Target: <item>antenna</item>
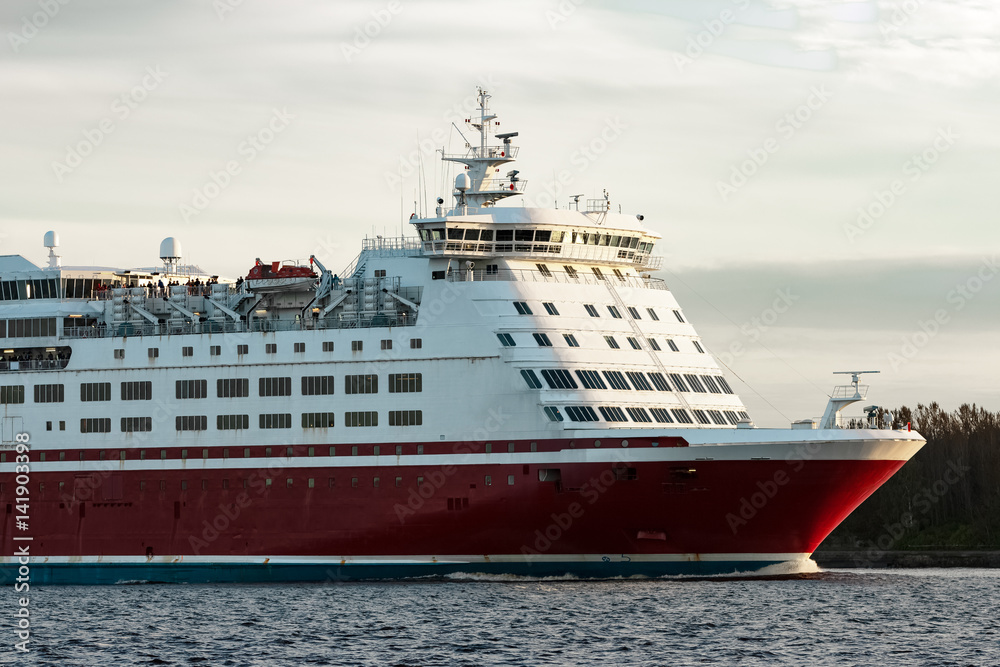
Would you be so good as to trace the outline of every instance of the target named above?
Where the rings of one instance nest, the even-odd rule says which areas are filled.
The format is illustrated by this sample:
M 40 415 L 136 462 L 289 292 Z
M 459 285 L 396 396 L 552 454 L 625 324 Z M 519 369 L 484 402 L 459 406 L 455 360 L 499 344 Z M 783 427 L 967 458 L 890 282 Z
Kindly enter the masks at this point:
M 860 376 L 863 374 L 877 374 L 881 371 L 870 371 L 837 371 L 832 374 L 848 374 L 852 376 L 852 382 L 855 386 L 859 384 L 860 380 Z

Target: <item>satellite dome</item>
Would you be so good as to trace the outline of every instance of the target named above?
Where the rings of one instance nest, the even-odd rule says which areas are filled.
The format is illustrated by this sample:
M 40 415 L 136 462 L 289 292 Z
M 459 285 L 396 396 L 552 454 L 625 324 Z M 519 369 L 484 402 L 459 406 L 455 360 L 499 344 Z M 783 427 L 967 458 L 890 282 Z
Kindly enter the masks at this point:
M 460 173 L 456 178 L 455 184 L 455 188 L 461 192 L 465 192 L 467 190 L 471 187 L 471 180 L 468 174 L 464 173 Z
M 54 231 L 49 231 L 44 234 L 43 243 L 44 247 L 49 248 L 54 248 L 59 246 L 59 238 L 58 234 Z
M 168 237 L 163 240 L 160 245 L 159 256 L 161 260 L 174 259 L 178 259 L 182 257 L 182 251 L 180 242 L 173 237 Z

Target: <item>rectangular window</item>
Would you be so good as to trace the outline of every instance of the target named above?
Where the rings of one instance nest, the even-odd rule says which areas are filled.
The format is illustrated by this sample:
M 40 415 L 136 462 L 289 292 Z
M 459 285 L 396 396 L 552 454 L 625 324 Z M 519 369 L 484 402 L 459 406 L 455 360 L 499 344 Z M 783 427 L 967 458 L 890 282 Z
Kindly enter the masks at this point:
M 585 388 L 590 389 L 607 389 L 607 386 L 597 371 L 587 370 L 579 370 L 575 373 Z
M 121 430 L 123 433 L 142 432 L 150 432 L 152 429 L 151 417 L 121 417 Z
M 627 422 L 628 420 L 624 412 L 621 408 L 612 406 L 600 406 L 598 410 L 607 422 Z
M 619 390 L 630 390 L 631 388 L 620 371 L 603 371 L 603 375 L 612 389 Z
M 666 339 L 666 341 L 669 347 L 672 351 L 677 352 L 679 351 L 679 349 L 675 342 L 671 339 Z
M 686 423 L 688 424 L 693 423 L 693 420 L 685 409 L 672 409 L 671 411 L 675 419 L 679 423 Z
M 291 428 L 292 421 L 290 412 L 289 413 L 259 414 L 259 428 L 264 429 L 278 429 Z
M 671 417 L 668 410 L 664 408 L 649 408 L 652 415 L 656 422 L 661 423 L 673 423 L 674 421 Z
M 372 375 L 345 375 L 345 393 L 350 395 L 353 394 L 373 394 L 378 393 L 378 375 L 370 374 Z
M 549 315 L 559 315 L 559 312 L 557 308 L 554 303 L 548 302 L 543 302 L 543 306 Z
M 533 389 L 539 389 L 542 385 L 534 371 L 529 369 L 521 370 L 521 374 L 530 388 Z
M 508 347 L 512 346 L 516 346 L 516 343 L 510 334 L 506 333 L 497 333 L 497 336 L 503 346 Z
M 597 267 L 592 267 L 592 271 L 596 278 L 600 280 L 605 280 L 605 278 L 603 274 L 599 268 Z
M 596 307 L 591 304 L 584 304 L 584 307 L 587 313 L 592 317 L 596 318 L 600 317 Z
M 662 391 L 671 391 L 670 387 L 662 373 L 656 372 L 651 372 L 647 375 L 657 390 Z
M 221 346 L 217 345 L 212 345 L 214 346 L 210 346 L 210 355 L 213 356 L 221 356 Z
M 323 341 L 322 346 L 322 351 L 326 352 L 330 352 L 334 351 L 334 342 L 330 341 Z
M 248 354 L 248 344 L 237 344 L 237 354 L 241 356 Z
M 151 381 L 130 381 L 128 382 L 121 382 L 120 388 L 121 396 L 121 400 L 151 400 L 152 396 L 151 385 Z
M 633 319 L 640 320 L 641 318 L 637 308 L 630 306 L 626 308 Z
M 374 272 L 374 277 L 378 278 L 379 277 L 386 277 L 386 270 L 384 269 L 376 269 Z
M 543 369 L 541 372 L 550 389 L 576 389 L 578 386 L 569 371 L 562 369 Z
M 407 426 L 422 425 L 422 410 L 399 410 L 399 411 L 389 411 L 389 426 Z
M 691 410 L 700 424 L 706 425 L 710 424 L 710 421 L 704 410 L 696 409 Z
M 352 341 L 352 351 L 355 352 L 363 351 L 363 341 L 358 340 L 356 341 Z
M 670 373 L 669 376 L 671 380 L 676 391 L 683 392 L 688 392 L 689 390 L 684 380 L 680 374 Z
M 569 347 L 580 347 L 579 343 L 573 334 L 563 334 L 564 339 Z
M 726 419 L 719 410 L 707 410 L 708 414 L 712 420 L 716 425 L 727 425 Z
M 334 394 L 334 376 L 304 376 L 302 379 L 302 395 L 330 395 Z
M 114 359 L 124 359 L 125 357 L 125 350 L 123 349 L 114 349 Z
M 384 339 L 380 341 L 381 349 L 383 350 L 387 350 L 392 349 L 392 340 L 390 339 Z
M 110 382 L 100 382 L 96 383 L 83 383 L 80 385 L 81 393 L 81 401 L 110 401 L 111 397 Z
M 247 397 L 249 394 L 249 378 L 227 378 L 217 380 L 217 397 Z
M 679 310 L 673 310 L 673 312 L 679 323 L 685 323 L 685 321 L 682 315 Z
M 563 417 L 558 408 L 554 406 L 545 406 L 544 411 L 550 420 L 554 422 L 560 422 L 564 421 Z
M 236 414 L 232 415 L 217 415 L 217 430 L 244 430 L 249 428 L 249 416 L 244 414 Z
M 81 433 L 109 433 L 111 430 L 111 422 L 110 418 L 83 418 L 81 421 Z
M 536 263 L 536 267 L 541 275 L 545 277 L 551 277 L 551 273 L 546 264 Z
M 34 385 L 34 399 L 35 403 L 59 403 L 64 402 L 65 393 L 63 384 L 45 384 L 41 385 Z
M 508 481 L 508 485 L 514 485 L 515 477 L 514 475 L 508 475 L 507 479 Z
M 722 389 L 724 393 L 729 394 L 735 393 L 725 378 L 718 376 L 716 379 Z
M 293 349 L 294 353 L 305 353 L 305 342 L 297 342 L 293 344 Z
M 659 344 L 656 340 L 652 338 L 647 338 L 647 342 L 654 351 L 660 351 L 661 349 L 660 345 Z
M 551 347 L 552 345 L 551 341 L 548 336 L 544 333 L 532 333 L 533 337 L 539 346 L 547 347 Z
M 607 343 L 611 349 L 620 349 L 619 345 L 613 336 L 609 335 L 605 335 L 604 338 Z
M 652 320 L 656 321 L 660 320 L 657 314 L 654 310 L 653 308 L 647 308 L 647 312 Z
M 422 392 L 422 373 L 409 373 L 407 374 L 389 374 L 389 393 L 407 393 Z
M 183 347 L 182 348 L 182 356 L 185 357 L 189 357 L 193 356 L 193 347 L 187 346 Z
M 159 349 L 157 348 L 148 348 L 147 353 L 148 353 L 148 357 L 151 359 L 157 358 L 159 355 Z
M 275 354 L 277 351 L 277 347 L 276 343 L 266 343 L 265 346 L 265 354 Z
M 606 307 L 613 318 L 617 319 L 621 319 L 622 317 L 619 311 L 615 306 L 610 305 Z
M 291 396 L 291 377 L 263 377 L 259 379 L 259 396 L 265 397 L 276 396 Z
M 702 384 L 698 376 L 690 374 L 685 374 L 684 376 L 687 381 L 693 392 L 702 393 L 707 393 L 705 388 Z
M 641 345 L 638 340 L 634 337 L 626 337 L 629 343 L 632 348 L 637 350 L 641 350 Z
M 202 415 L 200 416 L 179 416 L 175 417 L 175 430 L 180 431 L 202 431 L 207 430 L 207 416 Z
M 345 427 L 373 427 L 378 425 L 378 413 L 374 411 L 358 411 L 354 412 L 345 412 Z
M 699 341 L 693 341 L 693 344 L 698 353 L 705 353 L 705 351 L 701 345 Z
M 422 349 L 422 338 L 415 338 L 410 340 L 410 349 Z
M 568 265 L 564 265 L 563 268 L 567 275 L 571 278 L 576 278 L 578 274 L 574 267 Z
M 533 314 L 530 308 L 526 302 L 518 302 L 516 300 L 513 304 L 518 314 L 525 315 L 529 315 Z
M 202 379 L 200 380 L 177 380 L 175 383 L 175 397 L 178 399 L 203 399 L 207 397 L 207 380 Z
M 722 392 L 719 386 L 716 382 L 715 379 L 709 376 L 704 376 L 701 378 L 710 392 L 718 394 L 722 393 Z
M 639 372 L 626 372 L 626 375 L 635 389 L 639 391 L 652 391 L 652 387 L 647 380 L 643 373 Z
M 302 428 L 330 428 L 334 427 L 334 413 L 330 412 L 318 412 L 314 413 L 302 413 Z M 334 456 L 335 452 L 331 451 L 329 456 Z
M 652 421 L 645 408 L 639 407 L 627 407 L 626 409 L 633 422 L 648 423 Z

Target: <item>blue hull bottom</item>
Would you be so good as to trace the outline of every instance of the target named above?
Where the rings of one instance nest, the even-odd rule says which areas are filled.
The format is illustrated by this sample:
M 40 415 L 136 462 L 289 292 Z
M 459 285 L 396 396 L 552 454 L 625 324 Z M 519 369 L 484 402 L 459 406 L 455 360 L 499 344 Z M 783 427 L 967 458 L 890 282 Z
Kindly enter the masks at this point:
M 513 575 L 529 577 L 575 577 L 583 579 L 602 579 L 622 577 L 702 576 L 734 574 L 749 574 L 780 561 L 680 561 L 676 562 L 610 562 L 592 563 L 570 562 L 520 563 L 504 562 L 500 563 L 354 564 L 346 565 L 317 563 L 309 564 L 157 563 L 122 563 L 30 564 L 30 581 L 31 585 L 107 585 L 137 583 L 280 583 L 303 582 L 335 583 L 353 581 L 399 580 L 470 575 Z M 0 565 L 0 582 L 11 583 L 18 575 L 16 566 Z

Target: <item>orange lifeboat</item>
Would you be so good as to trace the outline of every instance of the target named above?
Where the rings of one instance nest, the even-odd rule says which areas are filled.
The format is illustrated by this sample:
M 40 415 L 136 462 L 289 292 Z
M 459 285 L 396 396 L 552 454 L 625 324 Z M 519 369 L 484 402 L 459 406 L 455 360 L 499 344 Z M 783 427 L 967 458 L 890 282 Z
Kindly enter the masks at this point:
M 311 267 L 301 266 L 295 264 L 278 262 L 265 263 L 258 259 L 246 277 L 247 287 L 252 291 L 261 293 L 303 291 L 307 290 L 313 287 L 318 277 Z

